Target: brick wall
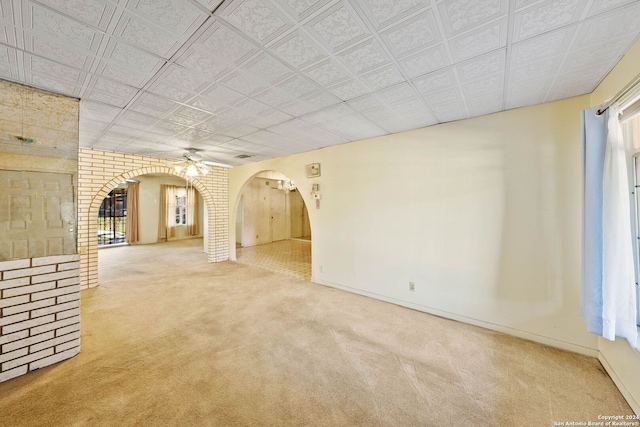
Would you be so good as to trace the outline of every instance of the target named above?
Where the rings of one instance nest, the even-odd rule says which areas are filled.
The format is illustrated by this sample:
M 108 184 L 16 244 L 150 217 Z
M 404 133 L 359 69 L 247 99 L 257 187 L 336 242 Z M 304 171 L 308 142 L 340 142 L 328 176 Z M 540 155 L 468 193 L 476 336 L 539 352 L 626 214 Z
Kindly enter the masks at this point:
M 137 176 L 152 173 L 163 173 L 184 178 L 184 171 L 180 174 L 176 173 L 174 168 L 165 165 L 176 159 L 164 159 L 84 148 L 80 148 L 78 167 L 78 250 L 80 254 L 80 279 L 81 289 L 98 286 L 98 273 L 97 217 L 100 204 L 110 191 L 126 179 L 133 179 Z M 213 167 L 206 176 L 200 176 L 193 180 L 194 187 L 200 192 L 207 207 L 209 228 L 208 243 L 208 262 L 223 261 L 229 259 L 228 226 L 228 168 Z
M 34 370 L 74 356 L 80 352 L 79 267 L 79 255 L 62 255 L 0 262 L 0 382 L 7 380 Z

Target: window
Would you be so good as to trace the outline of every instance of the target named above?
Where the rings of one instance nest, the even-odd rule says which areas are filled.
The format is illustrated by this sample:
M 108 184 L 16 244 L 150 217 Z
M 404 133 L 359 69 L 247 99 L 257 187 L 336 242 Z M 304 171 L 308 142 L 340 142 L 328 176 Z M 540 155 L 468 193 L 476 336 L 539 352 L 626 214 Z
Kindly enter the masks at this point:
M 99 209 L 97 222 L 98 244 L 100 246 L 116 244 L 121 244 L 126 242 L 126 226 L 127 204 L 127 188 L 116 188 L 108 194 L 108 196 L 103 200 Z
M 186 191 L 183 189 L 177 191 L 177 193 L 175 196 L 175 225 L 186 225 L 187 215 L 186 211 L 187 207 L 187 198 Z
M 640 326 L 640 228 L 640 114 L 637 110 L 634 116 L 634 105 L 636 111 L 640 106 L 640 101 L 625 109 L 625 115 L 632 118 L 623 119 L 623 133 L 628 154 L 630 152 L 628 168 L 630 176 L 630 182 L 633 196 L 632 207 L 632 222 L 634 237 L 634 251 L 636 274 L 636 301 L 638 306 L 636 323 Z

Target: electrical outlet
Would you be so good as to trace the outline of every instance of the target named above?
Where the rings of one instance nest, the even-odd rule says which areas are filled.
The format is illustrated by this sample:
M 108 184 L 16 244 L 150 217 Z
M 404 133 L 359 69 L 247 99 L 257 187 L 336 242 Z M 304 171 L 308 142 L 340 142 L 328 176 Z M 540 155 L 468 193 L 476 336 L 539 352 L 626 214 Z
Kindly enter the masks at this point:
M 415 291 L 415 283 L 412 281 L 410 281 L 409 284 L 409 290 L 411 291 Z
M 319 268 L 320 273 L 324 273 L 324 268 L 325 267 L 321 266 Z

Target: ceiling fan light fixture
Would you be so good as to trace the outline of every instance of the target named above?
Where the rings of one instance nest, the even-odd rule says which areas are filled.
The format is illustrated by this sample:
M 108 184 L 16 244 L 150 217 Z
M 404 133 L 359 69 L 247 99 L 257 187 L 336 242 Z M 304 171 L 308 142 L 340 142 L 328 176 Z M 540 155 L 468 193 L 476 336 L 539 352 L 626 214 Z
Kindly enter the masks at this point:
M 185 171 L 186 176 L 193 177 L 198 175 L 198 169 L 195 164 L 192 163 L 187 166 L 186 173 Z
M 183 160 L 174 162 L 166 163 L 167 166 L 172 166 L 178 175 L 184 173 L 187 179 L 193 178 L 199 175 L 206 175 L 211 171 L 213 166 L 227 168 L 232 168 L 232 165 L 221 163 L 204 160 L 201 154 L 197 153 L 197 149 L 190 148 L 187 152 L 183 153 Z

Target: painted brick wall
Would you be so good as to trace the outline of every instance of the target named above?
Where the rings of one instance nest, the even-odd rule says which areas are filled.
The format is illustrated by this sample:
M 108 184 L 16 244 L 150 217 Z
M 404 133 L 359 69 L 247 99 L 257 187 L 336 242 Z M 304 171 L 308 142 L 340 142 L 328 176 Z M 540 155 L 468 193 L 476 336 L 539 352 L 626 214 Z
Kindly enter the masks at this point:
M 165 159 L 84 148 L 80 148 L 78 170 L 78 250 L 80 254 L 80 277 L 81 289 L 98 286 L 97 267 L 98 263 L 97 226 L 98 209 L 102 201 L 112 189 L 125 180 L 149 173 L 163 173 L 184 178 L 184 171 L 178 175 L 173 167 L 165 166 L 176 159 Z M 194 186 L 202 195 L 208 211 L 208 262 L 223 261 L 229 259 L 228 218 L 228 168 L 213 167 L 206 176 L 200 176 L 193 180 Z
M 78 354 L 80 350 L 79 267 L 79 255 L 61 255 L 0 262 L 0 382 L 10 379 L 36 369 L 64 360 Z

